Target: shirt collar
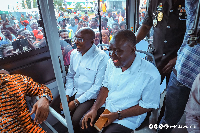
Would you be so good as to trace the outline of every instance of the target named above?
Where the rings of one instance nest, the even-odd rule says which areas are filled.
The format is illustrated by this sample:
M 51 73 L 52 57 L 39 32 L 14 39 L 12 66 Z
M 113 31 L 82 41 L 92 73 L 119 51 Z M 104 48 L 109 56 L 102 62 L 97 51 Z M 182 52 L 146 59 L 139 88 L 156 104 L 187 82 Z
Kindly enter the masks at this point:
M 141 67 L 141 58 L 137 52 L 136 51 L 136 56 L 132 64 L 125 72 L 127 71 L 128 73 L 133 74 L 134 74 L 134 73 L 139 71 Z
M 96 47 L 93 43 L 92 47 L 83 55 L 90 56 L 93 54 L 93 53 Z

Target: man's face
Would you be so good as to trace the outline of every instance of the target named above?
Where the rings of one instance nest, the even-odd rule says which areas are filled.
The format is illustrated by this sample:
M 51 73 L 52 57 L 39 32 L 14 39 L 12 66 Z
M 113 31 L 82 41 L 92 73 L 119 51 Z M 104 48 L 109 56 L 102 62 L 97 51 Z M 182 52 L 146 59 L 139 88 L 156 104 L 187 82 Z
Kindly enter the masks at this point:
M 112 17 L 112 12 L 109 12 L 108 15 L 109 18 Z
M 122 30 L 126 29 L 124 24 L 123 26 L 122 24 L 121 28 Z
M 38 24 L 37 23 L 33 23 L 31 26 L 32 29 L 35 30 L 33 29 L 37 30 L 38 28 Z
M 96 29 L 97 27 L 97 23 L 93 18 L 90 23 L 90 27 L 93 29 Z
M 63 32 L 61 33 L 60 34 L 60 35 L 62 39 L 66 39 L 69 38 L 68 32 Z
M 107 21 L 102 20 L 101 23 L 102 23 L 102 27 L 103 27 L 107 28 L 105 26 L 107 25 Z
M 117 25 L 113 25 L 112 32 L 114 34 L 118 31 L 120 30 L 119 26 Z
M 109 54 L 114 64 L 117 68 L 121 68 L 123 67 L 128 68 L 130 64 L 132 64 L 133 57 L 135 57 L 135 52 L 136 48 L 135 47 L 131 47 L 129 43 L 130 42 L 121 41 L 117 41 L 114 39 L 113 38 L 110 42 L 110 46 L 109 48 L 110 52 Z
M 96 33 L 95 36 L 94 44 L 97 45 L 99 44 L 100 40 L 100 33 Z
M 75 43 L 77 47 L 77 51 L 81 52 L 82 55 L 84 55 L 91 47 L 94 41 L 93 41 L 90 36 L 89 38 L 87 37 L 91 35 L 85 34 L 82 33 L 83 30 L 79 30 L 76 34 L 75 36 L 76 40 L 75 38 Z
M 75 25 L 75 20 L 73 18 L 71 21 L 71 26 L 74 27 Z

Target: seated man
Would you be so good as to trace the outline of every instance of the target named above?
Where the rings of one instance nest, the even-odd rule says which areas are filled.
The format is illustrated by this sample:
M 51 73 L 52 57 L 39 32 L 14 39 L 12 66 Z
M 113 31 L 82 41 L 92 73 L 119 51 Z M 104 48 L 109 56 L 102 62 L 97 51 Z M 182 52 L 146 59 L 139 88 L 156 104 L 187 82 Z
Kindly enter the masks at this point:
M 115 34 L 110 42 L 110 54 L 111 58 L 108 62 L 104 78 L 101 89 L 95 102 L 91 109 L 84 117 L 82 121 L 82 128 L 83 132 L 89 133 L 90 132 L 95 133 L 96 128 L 92 127 L 96 120 L 102 112 L 101 106 L 105 103 L 105 109 L 107 109 L 111 112 L 108 114 L 101 115 L 101 117 L 109 118 L 108 119 L 104 126 L 103 133 L 119 132 L 122 133 L 130 133 L 138 127 L 144 120 L 147 114 L 147 112 L 154 108 L 155 109 L 159 108 L 160 96 L 160 75 L 157 69 L 149 62 L 145 60 L 140 58 L 138 54 L 135 53 L 136 49 L 136 38 L 133 32 L 129 30 L 121 30 Z M 88 119 L 92 119 L 89 124 Z
M 38 123 L 42 123 L 48 117 L 49 109 L 49 103 L 53 98 L 51 93 L 49 89 L 44 85 L 39 84 L 33 81 L 33 79 L 19 74 L 16 74 L 10 75 L 3 70 L 0 70 L 0 86 L 1 84 L 0 93 L 0 132 L 7 132 L 12 133 L 17 132 L 21 132 L 30 133 L 28 132 L 37 133 L 45 133 L 45 131 L 41 129 L 38 125 Z M 40 98 L 34 105 L 32 110 L 30 114 L 26 102 L 26 96 L 39 96 Z M 35 111 L 36 113 L 34 121 L 32 120 L 31 116 Z
M 68 72 L 66 79 L 67 79 L 66 86 L 66 94 L 69 104 L 69 109 L 71 112 L 71 116 L 73 113 L 72 120 L 72 125 L 73 123 L 75 133 L 79 133 L 79 122 L 80 120 L 83 116 L 90 108 L 93 104 L 96 98 L 102 84 L 103 78 L 105 72 L 106 66 L 108 59 L 108 57 L 105 52 L 99 49 L 94 43 L 95 35 L 94 31 L 90 28 L 81 28 L 76 34 L 74 38 L 74 41 L 77 47 L 77 49 L 73 50 L 70 57 L 70 64 Z M 69 100 L 70 96 L 72 98 L 71 101 Z

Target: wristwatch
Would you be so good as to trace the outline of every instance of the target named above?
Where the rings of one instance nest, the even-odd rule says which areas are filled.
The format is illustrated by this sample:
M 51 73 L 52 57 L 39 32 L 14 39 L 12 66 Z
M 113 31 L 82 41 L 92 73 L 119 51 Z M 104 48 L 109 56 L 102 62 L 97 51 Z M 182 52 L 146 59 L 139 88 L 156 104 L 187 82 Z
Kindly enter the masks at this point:
M 78 107 L 80 105 L 74 100 L 73 100 L 76 107 Z
M 45 97 L 49 102 L 50 104 L 51 100 L 51 97 L 49 95 L 45 94 L 44 94 L 40 97 Z
M 122 118 L 121 111 L 117 111 L 118 115 L 118 120 L 122 120 Z

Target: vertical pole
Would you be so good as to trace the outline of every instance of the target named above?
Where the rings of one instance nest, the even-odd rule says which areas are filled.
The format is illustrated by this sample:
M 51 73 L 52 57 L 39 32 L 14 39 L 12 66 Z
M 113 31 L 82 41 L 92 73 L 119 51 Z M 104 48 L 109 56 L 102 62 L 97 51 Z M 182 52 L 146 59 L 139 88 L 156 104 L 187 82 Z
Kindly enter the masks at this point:
M 58 89 L 60 96 L 63 108 L 64 113 L 68 128 L 69 133 L 74 133 L 72 123 L 67 100 L 65 93 L 61 70 L 62 71 L 63 70 L 65 72 L 60 66 L 59 59 L 63 60 L 62 56 L 61 49 L 56 22 L 55 12 L 54 11 L 53 0 L 38 0 L 39 5 L 41 10 L 41 13 L 44 25 L 46 35 L 46 39 L 48 43 L 49 48 L 52 62 L 55 75 L 57 84 L 58 85 Z M 60 62 L 62 62 L 61 66 L 65 66 L 63 64 L 63 61 Z

